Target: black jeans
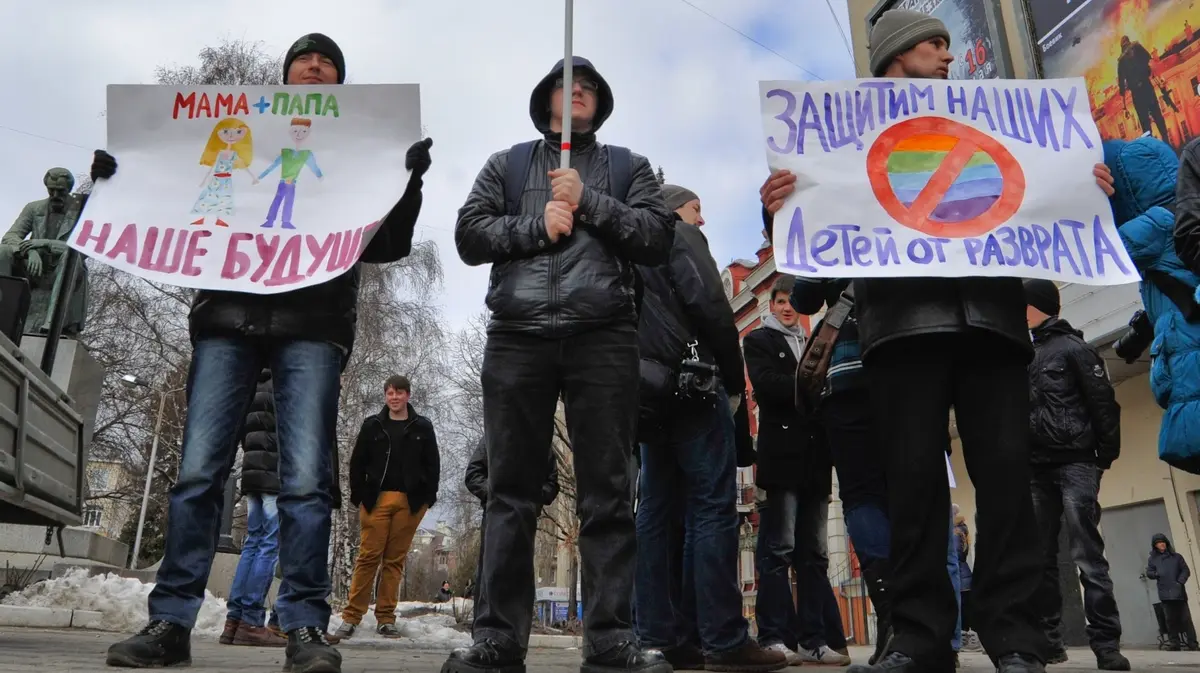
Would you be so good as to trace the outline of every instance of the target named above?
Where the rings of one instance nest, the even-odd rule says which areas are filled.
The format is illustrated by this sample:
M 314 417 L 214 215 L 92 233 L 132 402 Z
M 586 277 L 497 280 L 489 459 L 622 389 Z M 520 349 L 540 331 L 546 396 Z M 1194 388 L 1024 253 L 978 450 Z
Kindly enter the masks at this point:
M 1017 652 L 1045 659 L 1046 642 L 1030 602 L 1041 579 L 1041 550 L 1034 532 L 1036 526 L 1029 486 L 1027 353 L 1007 339 L 981 331 L 967 334 L 922 335 L 903 338 L 878 346 L 864 362 L 871 389 L 871 399 L 886 457 L 891 533 L 891 589 L 895 638 L 891 648 L 918 660 L 925 671 L 953 670 L 951 644 L 957 621 L 957 602 L 947 569 L 947 515 L 951 507 L 945 455 L 950 446 L 949 411 L 954 408 L 967 468 L 976 490 L 978 521 L 976 559 L 972 589 L 977 629 L 984 647 L 995 657 Z
M 1121 624 L 1109 571 L 1109 565 L 1104 555 L 1104 541 L 1099 532 L 1100 508 L 1097 500 L 1102 471 L 1093 463 L 1074 463 L 1056 466 L 1033 466 L 1032 496 L 1044 553 L 1042 583 L 1037 595 L 1041 616 L 1041 623 L 1052 648 L 1064 649 L 1061 620 L 1062 600 L 1059 581 L 1058 550 L 1060 527 L 1065 518 L 1071 554 L 1078 571 L 1084 592 L 1084 605 L 1089 640 L 1092 650 L 1097 653 L 1120 649 Z
M 1162 601 L 1163 610 L 1168 631 L 1169 643 L 1170 647 L 1184 647 L 1193 648 L 1197 646 L 1195 629 L 1193 625 L 1187 600 L 1168 600 Z
M 789 649 L 815 650 L 825 645 L 838 650 L 846 645 L 836 601 L 828 576 L 828 559 L 819 536 L 823 531 L 822 516 L 827 516 L 827 509 L 822 506 L 828 496 L 814 496 L 789 489 L 768 489 L 766 502 L 759 506 L 760 524 L 756 553 L 759 582 L 755 611 L 758 628 L 758 642 L 764 646 L 783 642 Z M 790 569 L 796 573 L 796 602 L 794 602 L 789 574 Z
M 475 640 L 492 639 L 509 647 L 527 648 L 532 618 L 531 600 L 534 595 L 533 550 L 545 471 L 529 467 L 546 464 L 554 434 L 555 413 L 561 393 L 565 404 L 567 432 L 572 447 L 579 528 L 585 654 L 599 653 L 623 641 L 632 641 L 631 604 L 636 546 L 628 456 L 635 439 L 639 361 L 636 328 L 632 325 L 612 325 L 557 340 L 503 331 L 489 334 L 481 373 L 489 474 L 481 580 L 474 627 Z

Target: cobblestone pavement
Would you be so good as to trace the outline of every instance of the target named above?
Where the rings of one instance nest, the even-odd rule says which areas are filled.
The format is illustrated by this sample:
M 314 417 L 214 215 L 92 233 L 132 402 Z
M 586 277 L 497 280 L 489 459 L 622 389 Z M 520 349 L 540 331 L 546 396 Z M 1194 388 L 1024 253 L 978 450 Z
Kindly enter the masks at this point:
M 53 630 L 0 628 L 0 673 L 114 673 L 122 669 L 107 668 L 104 664 L 105 650 L 120 634 L 80 630 Z M 370 673 L 387 672 L 438 673 L 446 655 L 444 651 L 414 649 L 397 644 L 365 641 L 342 646 L 344 673 Z M 221 646 L 212 639 L 193 642 L 193 666 L 188 670 L 202 673 L 235 671 L 239 673 L 250 673 L 280 671 L 283 663 L 282 649 Z M 1129 651 L 1134 671 L 1169 671 L 1200 673 L 1200 653 L 1170 653 L 1155 651 Z M 539 649 L 531 651 L 528 663 L 529 673 L 578 673 L 579 650 Z M 1088 650 L 1072 650 L 1070 663 L 1050 668 L 1050 672 L 1095 670 L 1095 660 Z M 966 673 L 989 673 L 994 670 L 986 659 L 979 655 L 964 655 L 962 671 Z M 856 661 L 865 660 L 869 653 L 865 648 L 851 651 Z

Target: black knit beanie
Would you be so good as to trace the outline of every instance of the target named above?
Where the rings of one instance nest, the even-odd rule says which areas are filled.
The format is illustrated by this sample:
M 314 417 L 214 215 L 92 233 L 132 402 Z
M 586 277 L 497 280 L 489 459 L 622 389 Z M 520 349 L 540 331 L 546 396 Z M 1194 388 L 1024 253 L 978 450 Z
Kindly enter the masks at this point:
M 309 53 L 317 53 L 327 57 L 333 61 L 338 74 L 338 84 L 344 83 L 346 75 L 344 55 L 337 44 L 329 37 L 321 33 L 310 33 L 298 39 L 289 49 L 283 63 L 283 78 L 286 85 L 289 70 L 292 63 L 295 59 Z
M 1059 291 L 1057 286 L 1053 281 L 1040 279 L 1030 279 L 1024 281 L 1024 288 L 1027 304 L 1049 316 L 1055 316 L 1059 315 L 1061 308 Z

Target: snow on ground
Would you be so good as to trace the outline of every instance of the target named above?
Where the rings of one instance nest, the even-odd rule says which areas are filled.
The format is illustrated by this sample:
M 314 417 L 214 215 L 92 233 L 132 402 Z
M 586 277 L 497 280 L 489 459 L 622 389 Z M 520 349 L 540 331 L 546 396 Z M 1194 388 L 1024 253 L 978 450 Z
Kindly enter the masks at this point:
M 148 618 L 147 597 L 154 585 L 112 574 L 89 576 L 83 569 L 73 569 L 61 578 L 50 579 L 30 586 L 20 592 L 9 595 L 2 602 L 6 605 L 98 611 L 103 614 L 102 628 L 110 631 L 131 633 L 143 628 Z M 401 602 L 397 608 L 397 625 L 403 634 L 402 638 L 384 638 L 375 633 L 376 623 L 372 612 L 367 613 L 353 639 L 349 642 L 371 641 L 372 645 L 445 649 L 470 645 L 470 634 L 454 629 L 457 619 L 469 614 L 473 606 L 470 600 L 455 598 L 451 603 L 429 603 Z M 206 591 L 193 633 L 202 637 L 217 638 L 222 631 L 226 614 L 226 601 Z M 340 614 L 334 614 L 329 625 L 330 633 L 341 624 Z

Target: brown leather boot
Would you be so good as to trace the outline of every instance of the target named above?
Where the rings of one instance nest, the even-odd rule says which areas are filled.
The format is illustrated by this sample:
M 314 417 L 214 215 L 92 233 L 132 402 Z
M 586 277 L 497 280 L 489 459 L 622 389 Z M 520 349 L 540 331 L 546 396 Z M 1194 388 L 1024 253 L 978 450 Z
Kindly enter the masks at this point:
M 239 627 L 233 640 L 234 645 L 262 647 L 283 647 L 287 646 L 287 640 L 276 635 L 265 627 L 259 626 L 251 626 L 244 623 Z
M 235 636 L 241 623 L 240 621 L 231 618 L 227 618 L 221 635 L 218 641 L 222 644 L 228 645 L 233 644 Z

